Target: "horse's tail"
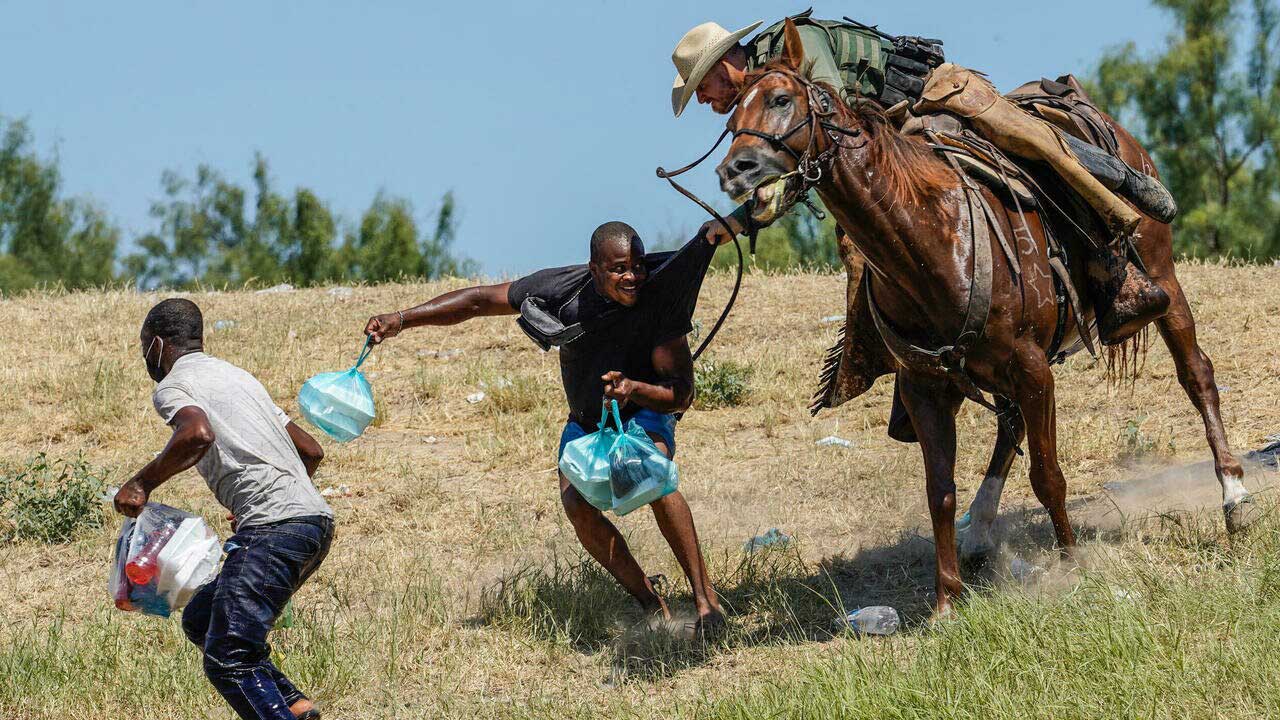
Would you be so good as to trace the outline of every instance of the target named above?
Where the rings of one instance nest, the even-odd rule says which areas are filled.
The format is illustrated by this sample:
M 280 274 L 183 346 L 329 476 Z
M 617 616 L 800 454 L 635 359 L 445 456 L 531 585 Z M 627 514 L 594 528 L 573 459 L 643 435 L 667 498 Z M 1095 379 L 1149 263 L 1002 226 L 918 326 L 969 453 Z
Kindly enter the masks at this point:
M 1111 385 L 1119 385 L 1124 383 L 1133 384 L 1144 367 L 1149 349 L 1149 332 L 1150 326 L 1146 326 L 1128 339 L 1120 343 L 1105 347 L 1106 378 Z

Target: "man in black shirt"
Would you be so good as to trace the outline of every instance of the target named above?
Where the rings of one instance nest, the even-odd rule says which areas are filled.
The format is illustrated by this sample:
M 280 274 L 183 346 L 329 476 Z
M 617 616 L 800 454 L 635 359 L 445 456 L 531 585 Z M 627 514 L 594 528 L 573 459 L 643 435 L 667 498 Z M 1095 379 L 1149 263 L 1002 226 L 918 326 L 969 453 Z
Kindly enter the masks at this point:
M 731 238 L 711 222 L 677 252 L 647 255 L 636 231 L 624 223 L 611 221 L 598 227 L 591 237 L 591 258 L 588 264 L 542 270 L 510 283 L 472 287 L 446 293 L 412 309 L 374 316 L 364 330 L 375 345 L 407 328 L 423 325 L 451 325 L 477 317 L 522 314 L 521 326 L 543 345 L 559 344 L 562 381 L 570 411 L 558 448 L 561 455 L 567 443 L 597 430 L 603 402 L 617 400 L 624 420 L 635 420 L 668 458 L 674 456 L 676 417 L 690 406 L 694 396 L 692 359 L 686 337 L 701 281 L 717 246 Z M 560 473 L 561 501 L 582 545 L 650 613 L 669 619 L 670 612 L 636 561 L 615 526 Z M 708 580 L 690 509 L 678 490 L 651 504 L 658 525 L 691 583 L 701 630 L 724 624 L 718 600 Z M 530 314 L 539 312 L 561 331 L 549 337 L 529 325 Z

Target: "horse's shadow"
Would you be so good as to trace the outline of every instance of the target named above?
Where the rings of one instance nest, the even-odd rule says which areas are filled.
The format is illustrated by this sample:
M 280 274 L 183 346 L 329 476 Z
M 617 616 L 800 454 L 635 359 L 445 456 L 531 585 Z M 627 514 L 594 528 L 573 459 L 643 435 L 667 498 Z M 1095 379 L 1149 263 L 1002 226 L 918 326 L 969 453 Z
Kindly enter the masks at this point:
M 591 558 L 552 558 L 549 564 L 531 565 L 508 573 L 482 594 L 478 613 L 469 621 L 474 625 L 528 633 L 538 640 L 564 645 L 588 657 L 603 654 L 612 670 L 602 683 L 657 680 L 707 663 L 719 654 L 734 648 L 824 643 L 846 633 L 841 621 L 849 611 L 871 605 L 888 605 L 898 610 L 904 632 L 917 632 L 926 626 L 931 613 L 934 588 L 934 544 L 928 528 L 906 529 L 891 541 L 812 561 L 804 560 L 801 543 L 795 542 L 750 553 L 735 550 L 710 559 L 713 581 L 730 622 L 722 632 L 708 638 L 692 633 L 692 599 L 687 591 L 665 594 L 677 619 L 654 631 L 629 598 Z M 985 563 L 968 563 L 964 569 L 968 592 L 982 592 L 1012 581 L 1007 570 L 1010 556 L 1052 555 L 1053 531 L 1046 513 L 1037 508 L 1013 508 L 1000 515 L 996 528 L 1002 551 Z M 1107 524 L 1075 524 L 1081 541 L 1113 541 L 1120 531 Z

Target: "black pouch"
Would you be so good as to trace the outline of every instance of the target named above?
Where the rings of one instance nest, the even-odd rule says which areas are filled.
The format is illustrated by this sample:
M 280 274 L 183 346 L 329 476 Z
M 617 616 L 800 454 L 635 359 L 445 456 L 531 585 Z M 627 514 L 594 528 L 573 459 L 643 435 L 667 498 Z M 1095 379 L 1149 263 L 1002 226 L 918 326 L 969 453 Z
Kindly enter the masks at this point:
M 582 336 L 586 332 L 581 323 L 565 326 L 555 314 L 549 311 L 542 300 L 531 296 L 522 302 L 517 323 L 524 332 L 540 347 L 545 351 L 570 343 Z

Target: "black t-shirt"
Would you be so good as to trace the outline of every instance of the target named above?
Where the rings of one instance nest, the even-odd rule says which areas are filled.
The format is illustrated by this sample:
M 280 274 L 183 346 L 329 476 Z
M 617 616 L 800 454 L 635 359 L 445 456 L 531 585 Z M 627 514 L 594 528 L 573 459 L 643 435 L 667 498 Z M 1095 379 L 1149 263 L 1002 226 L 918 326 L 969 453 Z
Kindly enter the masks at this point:
M 518 311 L 525 299 L 532 296 L 542 301 L 566 326 L 581 322 L 592 328 L 582 336 L 559 349 L 562 379 L 571 419 L 590 431 L 598 427 L 603 399 L 602 375 L 614 369 L 635 380 L 651 383 L 660 381 L 651 361 L 654 348 L 691 331 L 691 321 L 702 281 L 716 248 L 698 237 L 675 252 L 654 253 L 644 256 L 650 273 L 635 305 L 628 309 L 597 293 L 586 264 L 541 270 L 511 283 L 507 301 Z M 624 419 L 641 409 L 632 402 L 621 411 Z M 598 326 L 592 322 L 608 313 Z

